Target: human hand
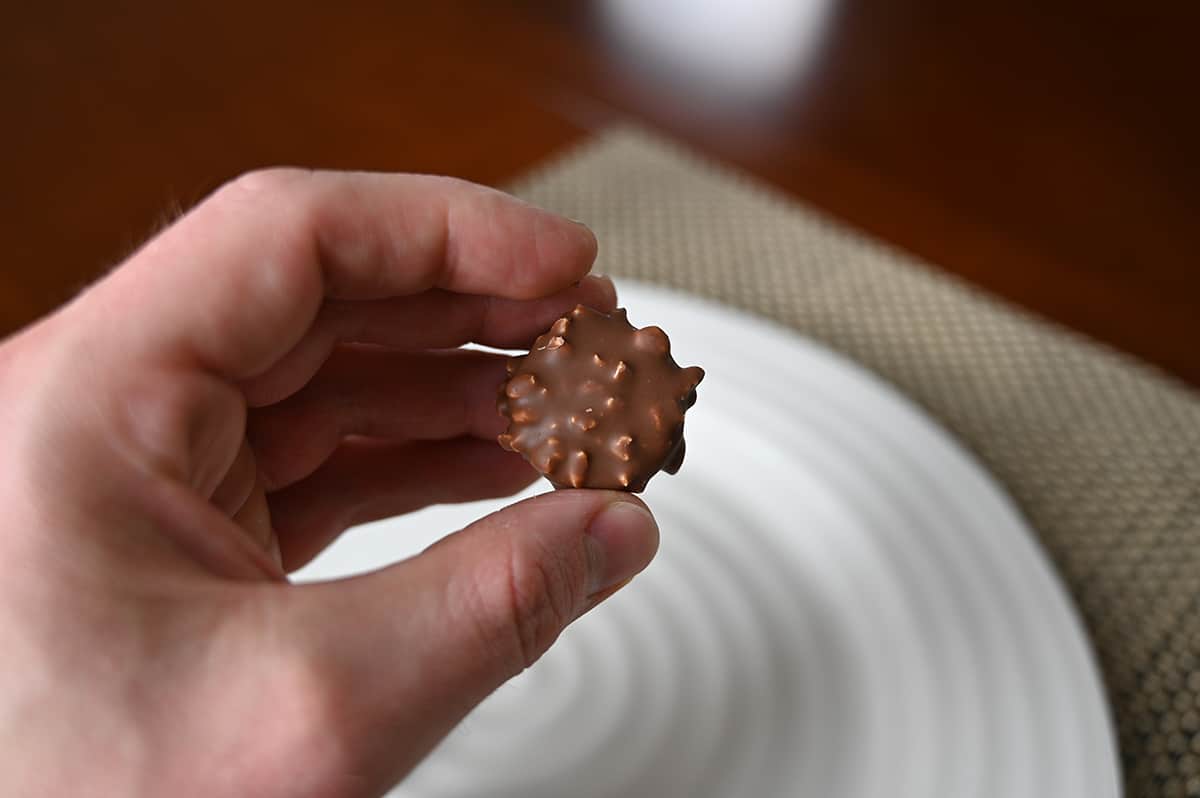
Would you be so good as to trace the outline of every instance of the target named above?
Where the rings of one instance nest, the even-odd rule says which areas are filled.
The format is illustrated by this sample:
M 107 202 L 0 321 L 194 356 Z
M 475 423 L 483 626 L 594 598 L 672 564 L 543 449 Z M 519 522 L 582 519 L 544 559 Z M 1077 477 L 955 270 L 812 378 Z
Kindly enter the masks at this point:
M 348 526 L 436 503 L 509 495 L 536 477 L 531 468 L 492 440 L 504 425 L 494 407 L 504 359 L 480 352 L 446 351 L 468 341 L 503 347 L 524 345 L 578 301 L 608 311 L 616 304 L 611 282 L 585 276 L 595 255 L 595 240 L 586 228 L 478 186 L 443 178 L 272 170 L 249 174 L 220 190 L 71 304 L 0 345 L 0 505 L 7 511 L 0 549 L 0 795 L 355 796 L 379 795 L 411 768 L 481 699 L 539 657 L 568 624 L 646 566 L 657 548 L 657 526 L 633 496 L 599 491 L 560 491 L 513 505 L 447 537 L 415 558 L 360 577 L 321 584 L 289 585 L 283 574 L 309 560 Z

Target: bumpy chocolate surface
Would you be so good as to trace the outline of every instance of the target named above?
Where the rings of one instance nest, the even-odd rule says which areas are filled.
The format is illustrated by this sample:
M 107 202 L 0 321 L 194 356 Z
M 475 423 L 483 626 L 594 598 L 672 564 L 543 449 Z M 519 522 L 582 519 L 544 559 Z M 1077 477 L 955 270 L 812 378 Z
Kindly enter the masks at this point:
M 637 329 L 628 323 L 624 308 L 608 316 L 581 305 L 554 323 L 548 332 L 538 338 L 528 355 L 509 359 L 509 377 L 501 387 L 498 409 L 510 422 L 507 432 L 497 438 L 502 447 L 520 453 L 558 488 L 599 488 L 640 492 L 659 469 L 674 474 L 684 460 L 684 413 L 696 400 L 696 387 L 705 374 L 700 367 L 680 368 L 671 357 L 668 337 L 658 326 Z

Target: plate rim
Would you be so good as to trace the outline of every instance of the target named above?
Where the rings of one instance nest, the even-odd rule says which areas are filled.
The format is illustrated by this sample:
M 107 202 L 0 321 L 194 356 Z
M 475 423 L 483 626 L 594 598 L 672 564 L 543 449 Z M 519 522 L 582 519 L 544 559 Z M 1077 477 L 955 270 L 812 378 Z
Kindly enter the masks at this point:
M 850 356 L 806 335 L 800 330 L 751 311 L 672 286 L 630 278 L 610 275 L 616 287 L 619 307 L 624 288 L 686 305 L 691 309 L 724 316 L 730 321 L 805 350 L 824 361 L 827 365 L 872 386 L 881 397 L 889 400 L 934 435 L 965 465 L 1019 526 L 1024 539 L 1049 578 L 1052 589 L 1082 650 L 1090 692 L 1098 701 L 1110 768 L 1113 795 L 1124 796 L 1124 774 L 1114 713 L 1097 653 L 1080 609 L 1057 565 L 1033 524 L 1003 483 L 971 448 L 928 410 L 885 378 Z

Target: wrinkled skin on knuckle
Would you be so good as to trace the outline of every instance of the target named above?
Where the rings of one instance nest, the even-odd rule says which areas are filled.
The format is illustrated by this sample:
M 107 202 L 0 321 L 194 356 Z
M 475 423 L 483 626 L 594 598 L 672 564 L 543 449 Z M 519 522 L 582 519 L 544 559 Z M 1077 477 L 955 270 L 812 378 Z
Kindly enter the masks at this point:
M 477 607 L 476 617 L 486 619 L 479 624 L 479 634 L 490 655 L 507 664 L 507 669 L 512 676 L 530 666 L 541 657 L 576 614 L 583 601 L 584 569 L 582 557 L 576 563 L 534 541 L 518 539 L 510 542 L 506 550 L 489 559 L 489 566 L 476 578 Z
M 523 547 L 516 547 L 511 561 L 510 584 L 512 615 L 517 636 L 520 642 L 523 666 L 527 667 L 533 664 L 551 645 L 575 614 L 576 592 L 569 569 L 561 559 L 547 552 L 540 552 L 531 556 L 523 551 Z

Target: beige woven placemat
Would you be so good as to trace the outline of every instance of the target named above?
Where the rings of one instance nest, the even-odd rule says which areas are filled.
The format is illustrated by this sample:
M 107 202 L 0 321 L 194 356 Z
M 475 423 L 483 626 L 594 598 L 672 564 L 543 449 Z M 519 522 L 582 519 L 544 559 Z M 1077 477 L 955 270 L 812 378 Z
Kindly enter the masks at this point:
M 597 270 L 667 284 L 771 317 L 853 358 L 897 385 L 967 443 L 1020 503 L 1077 600 L 1099 655 L 1118 727 L 1129 796 L 1200 796 L 1200 397 L 1131 360 L 1009 307 L 780 195 L 638 129 L 622 127 L 609 130 L 512 186 L 516 193 L 592 225 L 602 244 Z

